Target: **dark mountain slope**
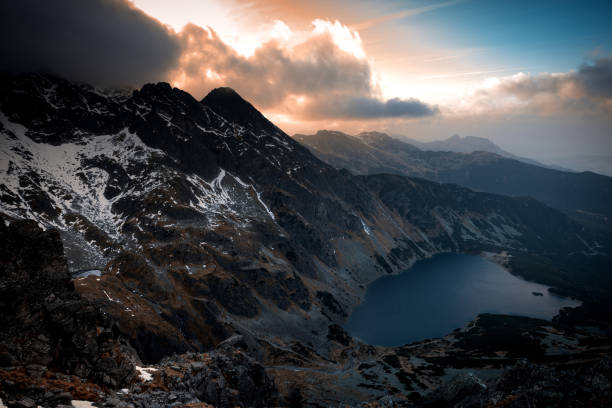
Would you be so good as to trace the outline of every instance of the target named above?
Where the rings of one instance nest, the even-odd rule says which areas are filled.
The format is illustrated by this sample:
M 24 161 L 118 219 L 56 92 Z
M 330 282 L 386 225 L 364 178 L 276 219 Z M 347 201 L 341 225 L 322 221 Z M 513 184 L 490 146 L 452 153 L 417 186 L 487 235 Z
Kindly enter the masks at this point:
M 212 108 L 217 113 L 230 122 L 241 126 L 259 130 L 265 130 L 269 132 L 279 131 L 279 129 L 269 121 L 248 102 L 243 99 L 240 95 L 231 88 L 227 87 L 221 87 L 213 90 L 201 100 L 201 103 Z
M 173 351 L 204 350 L 237 332 L 248 333 L 281 346 L 297 340 L 326 355 L 331 343 L 322 335 L 330 324 L 340 323 L 350 309 L 362 299 L 366 284 L 383 274 L 400 271 L 418 259 L 445 251 L 511 251 L 532 256 L 561 256 L 569 250 L 589 256 L 595 251 L 605 251 L 610 241 L 606 236 L 578 226 L 556 211 L 530 200 L 518 200 L 400 177 L 384 180 L 356 177 L 324 163 L 258 113 L 250 104 L 230 89 L 215 90 L 201 102 L 165 83 L 151 84 L 131 93 L 103 90 L 50 77 L 31 75 L 2 78 L 0 88 L 2 131 L 0 203 L 7 218 L 29 218 L 60 231 L 72 272 L 95 270 L 76 284 L 76 289 L 112 315 L 145 361 L 156 361 Z
M 542 282 L 562 289 L 561 293 L 609 304 L 609 295 L 612 291 L 612 275 L 606 272 L 612 264 L 612 255 L 605 249 L 609 244 L 609 233 L 598 231 L 595 245 L 586 252 L 576 251 L 574 238 L 580 236 L 587 228 L 571 220 L 560 211 L 555 211 L 532 198 L 517 198 L 510 201 L 504 196 L 494 194 L 478 193 L 456 185 L 440 184 L 421 179 L 407 178 L 402 176 L 381 174 L 360 177 L 371 191 L 375 192 L 385 204 L 411 223 L 418 224 L 420 220 L 431 218 L 440 206 L 452 208 L 461 215 L 444 225 L 452 242 L 450 247 L 455 251 L 461 252 L 480 251 L 486 243 L 496 240 L 489 234 L 502 233 L 513 233 L 520 235 L 524 246 L 533 249 L 528 253 L 510 245 L 506 246 L 508 255 L 507 266 L 516 273 L 530 280 Z M 512 219 L 516 224 L 529 227 L 514 231 L 503 225 L 478 235 L 469 236 L 471 232 L 480 228 L 483 221 L 472 214 L 505 214 L 507 219 Z M 495 225 L 497 220 L 494 215 L 485 220 Z
M 296 135 L 296 139 L 303 143 L 322 159 L 338 168 L 345 168 L 357 174 L 365 174 L 390 173 L 421 177 L 440 182 L 459 184 L 476 190 L 513 196 L 530 196 L 559 209 L 566 211 L 576 218 L 583 219 L 590 213 L 599 214 L 608 217 L 612 215 L 612 178 L 588 172 L 581 173 L 565 172 L 533 165 L 481 151 L 468 154 L 438 151 L 424 151 L 416 149 L 411 145 L 382 133 L 372 132 L 361 134 L 355 137 L 334 132 L 332 143 L 323 140 L 331 136 L 329 132 L 321 131 L 314 135 Z
M 585 211 L 608 215 L 612 214 L 612 178 L 589 172 L 578 173 L 558 171 L 525 164 L 515 160 L 509 160 L 503 159 L 496 162 L 486 162 L 476 163 L 463 168 L 463 172 L 447 170 L 440 173 L 440 180 L 451 181 L 481 191 L 486 191 L 515 196 L 530 196 L 550 205 L 564 210 Z
M 560 251 L 571 252 L 575 249 L 574 237 L 586 229 L 571 221 L 559 211 L 555 211 L 531 198 L 519 198 L 512 200 L 500 195 L 475 192 L 466 188 L 450 184 L 440 184 L 424 180 L 393 175 L 360 176 L 371 190 L 378 195 L 386 206 L 395 210 L 404 218 L 410 220 L 417 220 L 429 217 L 431 212 L 440 207 L 452 208 L 460 214 L 504 214 L 518 225 L 523 225 L 529 227 L 515 233 L 520 234 L 525 246 L 541 253 L 556 253 Z M 475 222 L 473 227 L 468 220 L 462 219 L 463 223 L 447 225 L 453 231 L 450 237 L 460 237 L 478 226 Z M 481 237 L 475 245 L 481 244 Z M 500 230 L 505 229 L 500 224 Z

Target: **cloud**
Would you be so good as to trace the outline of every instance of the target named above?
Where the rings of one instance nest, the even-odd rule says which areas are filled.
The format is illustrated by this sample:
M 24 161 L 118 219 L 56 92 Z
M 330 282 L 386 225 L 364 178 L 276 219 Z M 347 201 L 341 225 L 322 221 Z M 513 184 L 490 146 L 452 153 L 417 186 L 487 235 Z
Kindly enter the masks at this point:
M 371 72 L 367 61 L 356 57 L 335 45 L 330 34 L 324 32 L 314 35 L 305 41 L 290 47 L 286 47 L 276 40 L 271 40 L 257 48 L 252 56 L 248 57 L 240 55 L 232 48 L 222 41 L 214 30 L 193 25 L 189 25 L 179 34 L 185 50 L 181 58 L 179 69 L 174 73 L 175 83 L 200 97 L 213 87 L 223 85 L 231 86 L 244 96 L 253 100 L 259 107 L 269 107 L 278 104 L 291 94 L 314 94 L 323 92 L 352 90 L 359 93 L 371 93 Z
M 181 52 L 180 42 L 171 30 L 133 6 L 128 0 L 55 0 L 51 1 L 19 0 L 20 1 L 1 1 L 0 48 L 0 70 L 17 71 L 43 71 L 70 79 L 105 85 L 125 85 L 138 86 L 146 82 L 163 80 L 169 71 L 175 67 Z
M 263 109 L 282 109 L 297 118 L 316 117 L 366 119 L 385 117 L 418 117 L 436 114 L 437 109 L 414 99 L 402 100 L 398 99 L 382 100 L 380 90 L 373 78 L 373 74 L 358 34 L 337 21 L 314 20 L 311 32 L 294 33 L 282 23 L 277 22 L 275 31 L 282 34 L 263 43 L 249 56 L 242 55 L 225 43 L 211 27 L 204 28 L 190 24 L 179 34 L 184 51 L 177 69 L 173 75 L 175 85 L 185 89 L 200 97 L 214 87 L 225 85 L 231 87 Z
M 579 115 L 583 116 L 608 115 L 612 112 L 612 59 L 599 59 L 580 66 L 577 70 L 563 73 L 545 73 L 534 75 L 521 73 L 507 77 L 497 78 L 490 78 L 463 101 L 462 106 L 454 113 L 465 114 L 538 114 L 550 116 L 557 115 Z
M 227 43 L 211 28 L 188 24 L 178 34 L 135 7 L 127 0 L 59 0 L 51 1 L 22 0 L 0 2 L 3 23 L 0 27 L 0 34 L 4 40 L 0 44 L 0 70 L 17 71 L 43 71 L 70 79 L 109 86 L 126 85 L 137 87 L 147 82 L 168 81 L 200 98 L 215 87 L 228 86 L 235 89 L 259 108 L 276 112 L 282 112 L 295 119 L 321 118 L 368 119 L 387 117 L 419 117 L 437 114 L 437 109 L 415 99 L 383 99 L 358 33 L 338 21 L 315 19 L 309 30 L 293 31 L 283 22 L 275 21 L 261 38 L 266 39 L 248 55 L 242 54 Z
M 416 8 L 408 9 L 393 13 L 376 17 L 351 25 L 352 28 L 361 30 L 368 29 L 374 26 L 396 20 L 421 14 L 441 8 L 452 6 L 464 1 L 466 0 L 453 0 L 437 4 L 432 4 L 427 6 Z
M 590 64 L 585 64 L 581 65 L 578 71 L 575 75 L 576 80 L 581 83 L 585 90 L 591 95 L 606 98 L 612 98 L 612 59 L 608 58 L 602 58 L 604 59 L 599 59 Z
M 415 99 L 407 99 L 393 98 L 385 101 L 377 98 L 367 97 L 336 97 L 317 99 L 309 104 L 307 111 L 313 118 L 323 118 L 328 117 L 346 119 L 370 119 L 403 117 L 404 118 L 416 118 L 434 115 L 438 113 L 438 109 Z

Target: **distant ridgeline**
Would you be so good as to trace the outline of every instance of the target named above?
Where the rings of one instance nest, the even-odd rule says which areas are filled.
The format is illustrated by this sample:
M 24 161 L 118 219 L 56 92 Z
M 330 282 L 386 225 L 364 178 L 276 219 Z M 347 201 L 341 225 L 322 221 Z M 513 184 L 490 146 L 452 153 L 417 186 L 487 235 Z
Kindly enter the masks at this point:
M 589 172 L 570 172 L 546 167 L 532 160 L 513 156 L 483 138 L 461 139 L 456 136 L 445 141 L 425 143 L 406 142 L 375 131 L 352 136 L 336 131 L 320 131 L 313 135 L 293 135 L 296 139 L 307 146 L 319 158 L 337 168 L 345 168 L 355 174 L 370 174 L 389 173 L 423 178 L 445 183 L 455 183 L 479 191 L 521 197 L 532 197 L 546 204 L 564 211 L 573 218 L 593 227 L 612 229 L 612 178 Z M 474 151 L 478 147 L 484 149 Z

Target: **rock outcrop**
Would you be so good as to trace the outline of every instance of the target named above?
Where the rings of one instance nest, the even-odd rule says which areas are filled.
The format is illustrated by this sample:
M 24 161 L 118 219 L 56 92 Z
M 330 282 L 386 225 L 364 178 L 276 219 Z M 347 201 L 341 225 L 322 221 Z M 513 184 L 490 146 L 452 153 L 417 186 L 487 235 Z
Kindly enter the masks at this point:
M 68 270 L 59 233 L 55 230 L 44 231 L 33 221 L 16 221 L 7 226 L 0 218 L 0 308 L 3 312 L 0 316 L 0 366 L 2 370 L 2 392 L 11 395 L 27 394 L 31 398 L 45 398 L 44 384 L 59 372 L 67 377 L 62 381 L 67 384 L 75 377 L 98 386 L 116 388 L 128 384 L 134 375 L 134 371 L 129 348 L 121 338 L 110 317 L 84 299 L 76 292 Z M 33 393 L 31 387 L 38 391 Z

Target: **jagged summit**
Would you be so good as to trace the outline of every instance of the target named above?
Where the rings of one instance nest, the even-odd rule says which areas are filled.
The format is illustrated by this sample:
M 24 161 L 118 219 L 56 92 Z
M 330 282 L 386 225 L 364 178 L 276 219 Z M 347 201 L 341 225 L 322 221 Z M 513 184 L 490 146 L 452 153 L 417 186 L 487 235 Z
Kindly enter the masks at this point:
M 147 83 L 142 86 L 139 90 L 135 90 L 134 93 L 135 96 L 140 95 L 149 97 L 152 96 L 171 98 L 173 94 L 176 95 L 181 94 L 185 97 L 192 99 L 194 99 L 190 94 L 178 88 L 172 87 L 169 83 L 165 82 L 159 82 L 155 83 Z
M 267 119 L 250 103 L 244 99 L 233 89 L 229 87 L 220 87 L 214 89 L 200 101 L 201 103 L 209 107 L 214 111 L 229 121 L 250 128 L 263 128 L 269 131 L 274 131 L 278 128 Z
M 209 98 L 238 98 L 241 100 L 246 102 L 239 94 L 237 91 L 230 87 L 217 87 L 210 91 L 204 99 Z

